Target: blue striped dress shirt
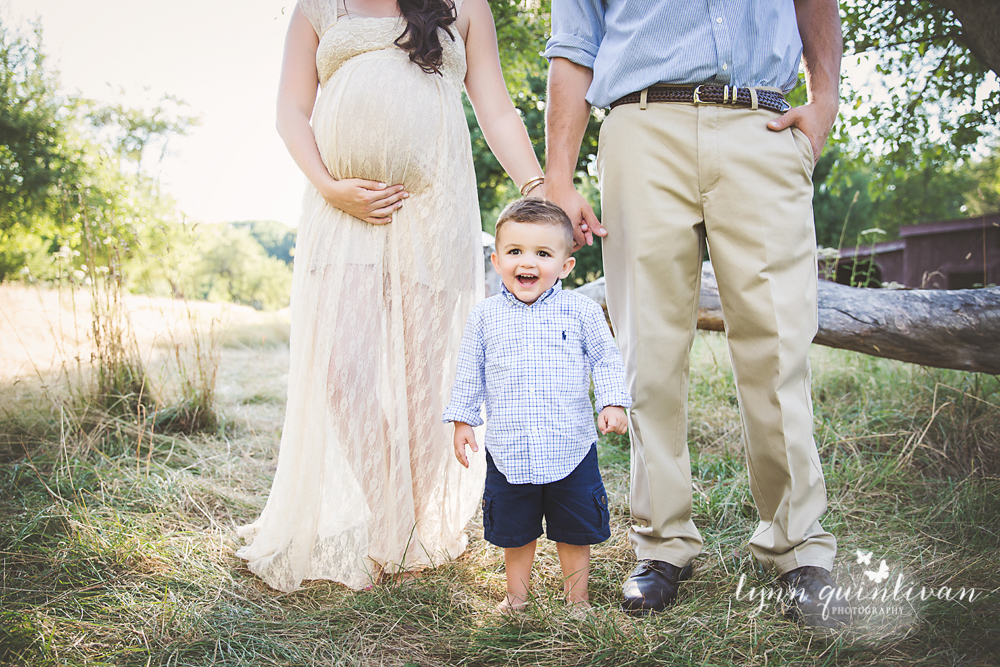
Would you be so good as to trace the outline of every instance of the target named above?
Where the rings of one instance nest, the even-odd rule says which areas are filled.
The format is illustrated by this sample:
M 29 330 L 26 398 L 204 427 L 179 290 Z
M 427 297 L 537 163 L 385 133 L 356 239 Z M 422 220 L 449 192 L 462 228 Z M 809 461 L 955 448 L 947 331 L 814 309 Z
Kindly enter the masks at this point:
M 468 317 L 460 348 L 456 378 L 443 421 L 459 421 L 475 426 L 482 425 L 481 408 L 485 401 L 487 430 L 484 443 L 499 470 L 511 484 L 545 484 L 565 478 L 584 458 L 598 437 L 589 392 L 592 371 L 598 411 L 609 405 L 629 408 L 632 401 L 625 387 L 625 374 L 621 356 L 612 338 L 601 307 L 587 297 L 562 289 L 559 281 L 529 306 L 503 288 L 502 293 L 482 301 Z
M 713 84 L 746 87 L 774 87 L 788 93 L 797 82 L 802 47 L 792 0 L 569 0 L 552 0 L 552 34 L 545 51 L 546 58 L 562 57 L 593 70 L 595 76 L 586 98 L 594 107 L 607 107 L 616 99 L 658 83 L 685 84 Z

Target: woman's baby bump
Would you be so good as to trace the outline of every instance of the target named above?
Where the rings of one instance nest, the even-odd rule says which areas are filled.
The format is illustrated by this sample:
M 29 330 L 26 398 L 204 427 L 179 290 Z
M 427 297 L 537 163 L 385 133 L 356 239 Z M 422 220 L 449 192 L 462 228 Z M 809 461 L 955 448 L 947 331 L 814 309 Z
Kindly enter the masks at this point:
M 411 194 L 427 187 L 434 180 L 435 156 L 440 155 L 443 109 L 443 83 L 438 76 L 424 73 L 401 52 L 387 57 L 377 57 L 380 52 L 356 57 L 341 67 L 323 90 L 313 116 L 314 132 L 321 155 L 334 178 L 361 178 L 393 184 L 402 183 Z

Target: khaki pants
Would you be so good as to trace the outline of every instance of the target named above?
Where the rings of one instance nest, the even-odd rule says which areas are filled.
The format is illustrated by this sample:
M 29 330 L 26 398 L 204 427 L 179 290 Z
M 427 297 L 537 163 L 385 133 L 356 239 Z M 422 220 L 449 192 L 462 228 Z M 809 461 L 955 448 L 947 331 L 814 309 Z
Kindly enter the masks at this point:
M 602 125 L 597 163 L 601 187 L 603 223 L 609 232 L 603 243 L 609 311 L 626 366 L 628 387 L 634 400 L 630 415 L 632 451 L 631 511 L 635 524 L 629 533 L 638 557 L 685 565 L 700 553 L 703 541 L 692 520 L 692 491 L 686 433 L 689 356 L 696 325 L 702 259 L 706 240 L 717 278 L 736 383 L 750 483 L 761 521 L 749 544 L 755 557 L 766 567 L 782 573 L 807 564 L 832 569 L 837 540 L 817 522 L 826 509 L 826 488 L 813 436 L 808 351 L 817 329 L 817 274 L 812 209 L 812 155 L 808 138 L 797 129 L 775 133 L 765 128 L 774 112 L 708 105 L 650 103 L 645 110 L 635 103 L 614 108 Z

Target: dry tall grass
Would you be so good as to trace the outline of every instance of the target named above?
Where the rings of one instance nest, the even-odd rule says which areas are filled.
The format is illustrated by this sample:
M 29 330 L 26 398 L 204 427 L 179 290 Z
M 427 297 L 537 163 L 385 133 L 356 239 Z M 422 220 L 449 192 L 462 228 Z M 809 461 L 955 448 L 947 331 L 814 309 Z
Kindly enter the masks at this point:
M 267 588 L 235 558 L 235 527 L 255 518 L 265 500 L 276 457 L 287 377 L 287 329 L 271 321 L 223 335 L 215 401 L 227 428 L 193 435 L 143 432 L 126 419 L 102 415 L 94 426 L 65 413 L 48 412 L 49 434 L 0 463 L 0 663 L 34 665 L 734 665 L 815 664 L 874 665 L 996 665 L 1000 649 L 998 470 L 1000 383 L 996 378 L 927 369 L 824 348 L 813 349 L 816 434 L 827 475 L 831 507 L 823 523 L 839 537 L 841 578 L 861 575 L 854 554 L 868 552 L 917 585 L 976 588 L 973 602 L 931 599 L 891 613 L 873 614 L 855 630 L 840 636 L 816 636 L 786 622 L 778 605 L 767 604 L 759 614 L 746 589 L 771 589 L 774 580 L 751 561 L 745 545 L 757 522 L 743 463 L 728 355 L 721 336 L 699 336 L 692 362 L 691 425 L 696 520 L 707 541 L 693 580 L 685 584 L 677 607 L 655 618 L 633 619 L 617 611 L 618 586 L 635 562 L 627 541 L 628 440 L 602 437 L 599 450 L 612 510 L 613 538 L 594 549 L 591 591 L 595 612 L 582 622 L 567 614 L 556 593 L 562 586 L 553 546 L 542 541 L 531 611 L 514 623 L 492 611 L 503 590 L 502 553 L 482 540 L 478 519 L 469 526 L 471 545 L 465 556 L 409 583 L 390 583 L 357 593 L 327 582 L 312 582 L 296 593 L 281 594 Z M 12 428 L 8 413 L 0 432 Z

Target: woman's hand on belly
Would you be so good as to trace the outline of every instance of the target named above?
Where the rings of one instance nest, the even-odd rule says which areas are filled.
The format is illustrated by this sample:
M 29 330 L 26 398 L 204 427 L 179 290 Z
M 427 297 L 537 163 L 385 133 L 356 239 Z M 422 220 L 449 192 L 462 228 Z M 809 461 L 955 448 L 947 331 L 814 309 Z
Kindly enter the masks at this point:
M 382 183 L 360 179 L 341 179 L 332 182 L 321 194 L 328 203 L 352 216 L 374 225 L 382 225 L 392 222 L 392 214 L 402 206 L 402 200 L 408 197 L 409 193 L 400 184 L 388 186 Z

